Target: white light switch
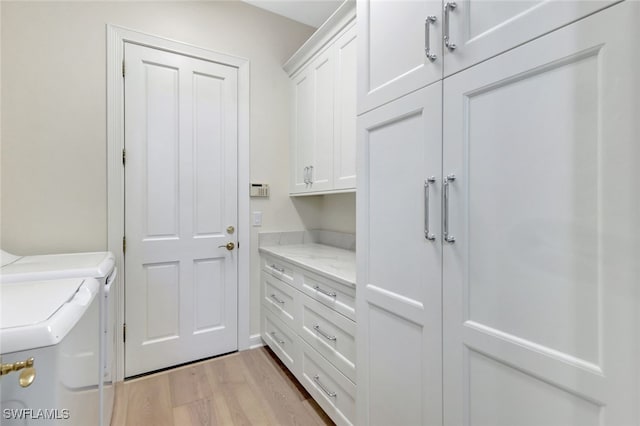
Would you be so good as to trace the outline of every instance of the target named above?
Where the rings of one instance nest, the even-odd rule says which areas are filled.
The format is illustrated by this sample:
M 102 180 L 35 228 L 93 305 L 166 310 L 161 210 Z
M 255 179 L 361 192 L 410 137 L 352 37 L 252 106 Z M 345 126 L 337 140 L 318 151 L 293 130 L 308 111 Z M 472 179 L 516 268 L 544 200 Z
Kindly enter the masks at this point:
M 253 214 L 253 225 L 254 227 L 258 227 L 262 226 L 262 211 L 254 211 Z

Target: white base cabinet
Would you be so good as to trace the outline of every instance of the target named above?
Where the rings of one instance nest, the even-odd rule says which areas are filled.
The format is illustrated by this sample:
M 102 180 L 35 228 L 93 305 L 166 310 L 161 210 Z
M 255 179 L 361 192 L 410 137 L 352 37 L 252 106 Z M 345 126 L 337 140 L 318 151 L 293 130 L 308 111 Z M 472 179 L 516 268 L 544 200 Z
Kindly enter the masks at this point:
M 356 387 L 355 383 L 356 331 L 354 304 L 355 298 L 355 288 L 336 282 L 263 254 L 262 259 L 261 300 L 261 334 L 264 341 L 307 390 L 333 421 L 340 425 L 356 425 L 355 416 Z M 348 317 L 341 313 L 351 313 Z
M 638 263 L 640 256 L 640 172 L 639 69 L 640 3 L 627 0 L 365 113 L 358 120 L 359 187 L 357 198 L 357 245 L 368 249 L 358 251 L 357 336 L 357 416 L 359 425 L 586 425 L 638 425 L 640 392 L 640 301 Z

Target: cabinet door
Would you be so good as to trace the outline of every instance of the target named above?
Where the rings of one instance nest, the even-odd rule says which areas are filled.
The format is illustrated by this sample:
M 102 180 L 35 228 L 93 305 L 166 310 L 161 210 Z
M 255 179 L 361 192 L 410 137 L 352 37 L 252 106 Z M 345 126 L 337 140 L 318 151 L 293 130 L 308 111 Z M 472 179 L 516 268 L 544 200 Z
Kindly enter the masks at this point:
M 309 68 L 305 68 L 293 79 L 292 96 L 292 126 L 290 146 L 290 193 L 296 193 L 307 192 L 309 188 L 307 171 L 312 162 L 313 157 L 314 129 L 314 87 L 313 74 Z
M 441 372 L 441 291 L 440 192 L 438 188 L 441 169 L 441 83 L 437 82 L 358 118 L 358 153 L 359 169 L 357 199 L 358 277 L 357 298 L 357 419 L 359 425 L 436 425 L 442 423 Z M 425 180 L 432 176 L 438 178 L 436 184 L 429 188 L 430 207 L 427 211 Z M 425 239 L 426 213 L 434 240 Z
M 450 232 L 456 239 L 443 248 L 444 354 L 444 417 L 446 425 L 639 425 L 637 405 L 639 370 L 638 281 L 640 193 L 638 102 L 639 32 L 640 3 L 624 2 L 444 80 L 444 172 L 457 175 L 449 187 Z
M 442 78 L 441 29 L 441 19 L 442 5 L 441 1 L 414 1 L 410 0 L 390 1 L 365 0 L 357 2 L 358 50 L 359 75 L 358 84 L 358 113 L 360 114 L 427 85 Z M 437 56 L 434 60 L 428 59 L 426 53 L 427 29 L 431 52 Z M 427 26 L 427 18 L 432 14 L 437 20 Z
M 310 175 L 310 191 L 323 191 L 332 189 L 333 181 L 333 144 L 334 132 L 333 128 L 334 108 L 335 50 L 330 47 L 318 56 L 310 65 L 310 69 L 313 79 L 313 120 L 312 161 L 308 164 L 311 168 Z
M 454 9 L 447 7 L 447 0 L 445 0 L 443 22 L 447 19 L 446 15 L 449 14 L 450 36 L 449 43 L 454 44 L 456 49 L 444 48 L 444 74 L 447 76 L 515 47 L 612 4 L 620 0 L 592 0 L 588 1 L 572 0 L 528 0 L 514 1 L 492 0 L 451 0 L 455 5 Z M 446 36 L 446 23 L 444 30 Z
M 356 29 L 354 25 L 338 39 L 335 44 L 336 71 L 335 88 L 335 120 L 334 143 L 334 173 L 333 180 L 335 189 L 348 189 L 356 187 L 356 77 L 357 73 L 356 66 Z

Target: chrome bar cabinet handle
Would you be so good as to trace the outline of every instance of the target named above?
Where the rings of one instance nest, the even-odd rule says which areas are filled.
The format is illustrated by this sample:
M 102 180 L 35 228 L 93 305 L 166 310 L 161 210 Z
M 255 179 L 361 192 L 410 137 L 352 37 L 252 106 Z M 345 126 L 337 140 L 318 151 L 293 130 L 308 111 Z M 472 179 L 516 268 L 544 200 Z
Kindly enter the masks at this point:
M 281 340 L 276 336 L 276 332 L 274 331 L 270 332 L 270 333 L 276 341 L 280 344 L 285 344 L 285 341 Z
M 313 289 L 329 297 L 335 298 L 337 297 L 337 293 L 328 291 L 323 289 L 318 286 L 314 286 Z
M 280 304 L 284 305 L 285 303 L 286 302 L 277 298 L 276 294 L 271 294 L 270 297 L 273 300 L 277 303 Z
M 449 243 L 455 243 L 455 237 L 449 234 L 449 189 L 450 183 L 455 181 L 456 177 L 454 174 L 450 174 L 445 178 L 443 182 L 444 202 L 444 213 L 443 234 L 444 240 Z
M 435 183 L 436 179 L 432 176 L 425 180 L 424 185 L 424 235 L 427 240 L 434 241 L 436 236 L 430 232 L 430 184 Z
M 434 15 L 429 15 L 425 20 L 425 54 L 428 59 L 432 62 L 436 60 L 437 56 L 435 53 L 431 52 L 430 41 L 430 32 L 429 28 L 431 23 L 432 24 L 437 21 L 437 17 Z
M 309 184 L 313 184 L 313 174 L 314 166 L 309 166 Z
M 457 5 L 456 2 L 446 2 L 444 6 L 444 34 L 443 38 L 445 46 L 451 51 L 456 50 L 456 45 L 451 42 L 450 35 L 450 12 L 456 9 Z
M 332 398 L 334 398 L 338 395 L 334 392 L 326 390 L 328 389 L 320 382 L 319 378 L 320 379 L 319 375 L 315 375 L 313 378 L 314 381 L 326 395 Z
M 310 183 L 309 181 L 308 174 L 309 168 L 308 166 L 304 168 L 304 183 L 306 184 Z
M 337 339 L 337 337 L 335 336 L 331 336 L 326 333 L 319 328 L 321 327 L 317 324 L 313 326 L 314 330 L 316 331 L 322 336 L 326 339 L 332 341 L 336 341 Z

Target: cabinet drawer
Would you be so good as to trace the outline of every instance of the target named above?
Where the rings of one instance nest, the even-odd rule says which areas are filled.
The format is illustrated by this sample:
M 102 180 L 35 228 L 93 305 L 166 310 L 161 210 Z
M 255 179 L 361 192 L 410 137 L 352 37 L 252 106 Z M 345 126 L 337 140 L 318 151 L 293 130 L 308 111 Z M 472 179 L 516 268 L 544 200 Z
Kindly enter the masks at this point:
M 356 349 L 355 338 L 356 327 L 353 321 L 339 314 L 327 307 L 305 295 L 302 295 L 302 328 L 301 337 L 336 367 L 342 373 L 352 381 L 356 381 L 355 360 Z
M 355 287 L 347 286 L 312 273 L 305 272 L 302 277 L 302 291 L 313 299 L 318 301 L 340 313 L 355 322 Z
M 294 330 L 299 316 L 297 306 L 299 306 L 297 299 L 302 295 L 298 291 L 267 273 L 263 272 L 262 276 L 263 296 L 263 305 L 267 307 L 274 315 Z
M 294 281 L 294 273 L 293 266 L 285 262 L 280 261 L 274 259 L 270 257 L 262 256 L 263 268 L 264 271 L 281 280 L 288 284 L 293 285 Z
M 299 377 L 304 386 L 314 399 L 337 425 L 353 425 L 355 420 L 355 395 L 356 389 L 355 385 L 305 342 L 301 340 L 302 358 L 302 371 Z
M 263 339 L 278 357 L 293 374 L 297 376 L 300 369 L 300 346 L 298 336 L 292 330 L 276 317 L 267 309 L 263 309 L 263 331 L 262 335 Z

